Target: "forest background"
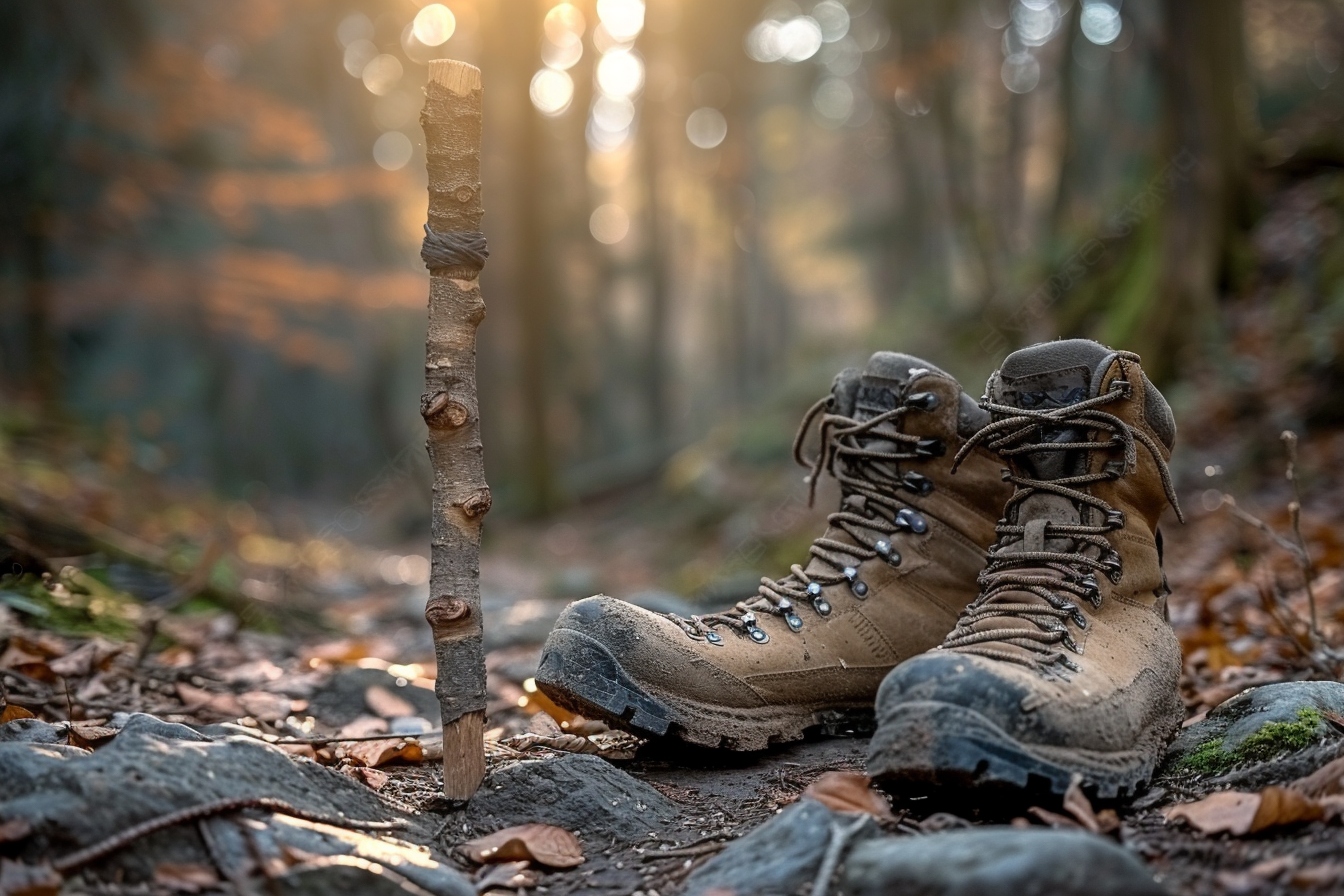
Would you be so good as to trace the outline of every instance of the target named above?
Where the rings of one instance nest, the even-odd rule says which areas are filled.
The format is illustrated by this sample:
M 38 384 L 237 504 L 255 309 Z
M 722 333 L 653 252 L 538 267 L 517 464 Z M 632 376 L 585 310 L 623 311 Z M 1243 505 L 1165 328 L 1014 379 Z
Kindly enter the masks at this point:
M 0 32 L 0 511 L 56 538 L 92 539 L 104 585 L 140 600 L 192 596 L 280 608 L 313 597 L 320 615 L 339 597 L 379 597 L 417 616 L 428 578 L 429 476 L 420 414 L 427 277 L 418 256 L 426 199 L 420 111 L 427 61 L 451 56 L 481 66 L 485 88 L 485 227 L 490 243 L 479 359 L 487 475 L 496 496 L 482 566 L 488 607 L 512 608 L 604 590 L 662 600 L 724 600 L 803 557 L 818 519 L 788 458 L 796 420 L 839 370 L 878 349 L 910 350 L 952 371 L 973 395 L 1008 350 L 1045 338 L 1086 335 L 1137 352 L 1174 403 L 1183 437 L 1174 465 L 1183 497 L 1203 511 L 1281 471 L 1280 430 L 1328 436 L 1344 419 L 1344 253 L 1339 236 L 1344 203 L 1344 4 L 1335 0 L 740 0 L 446 0 L 10 0 Z M 1338 439 L 1308 456 L 1307 471 L 1332 467 Z M 24 571 L 29 545 L 10 539 L 5 560 Z

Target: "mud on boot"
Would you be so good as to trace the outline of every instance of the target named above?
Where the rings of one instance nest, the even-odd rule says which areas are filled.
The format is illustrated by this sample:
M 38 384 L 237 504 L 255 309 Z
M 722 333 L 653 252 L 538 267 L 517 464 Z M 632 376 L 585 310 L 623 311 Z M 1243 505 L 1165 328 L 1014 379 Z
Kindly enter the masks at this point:
M 1138 357 L 1080 339 L 1036 345 L 1011 354 L 989 381 L 984 407 L 994 418 L 962 447 L 963 457 L 985 445 L 1000 455 L 1014 487 L 979 581 L 979 593 L 939 648 L 901 664 L 882 683 L 876 705 L 878 728 L 870 747 L 869 773 L 896 789 L 1047 790 L 1063 794 L 1075 773 L 1101 797 L 1124 797 L 1145 783 L 1184 716 L 1176 685 L 1181 670 L 1180 645 L 1165 618 L 1166 583 L 1161 567 L 1158 517 L 1176 502 L 1167 465 L 1176 433 L 1169 406 L 1143 374 Z
M 945 372 L 908 355 L 880 351 L 863 370 L 843 370 L 829 394 L 810 409 L 795 440 L 794 458 L 811 469 L 811 487 L 824 472 L 836 478 L 842 498 L 823 535 L 811 544 L 809 559 L 781 579 L 762 579 L 757 595 L 723 612 L 686 618 L 647 611 L 608 596 L 591 597 L 567 607 L 544 645 L 536 680 L 540 690 L 563 707 L 645 736 L 667 736 L 702 745 L 749 751 L 801 737 L 809 727 L 871 716 L 872 701 L 883 676 L 900 661 L 940 643 L 973 593 L 985 546 L 994 538 L 994 521 L 1012 489 L 1001 480 L 999 461 L 983 447 L 962 453 L 962 473 L 950 476 L 951 459 L 989 419 Z M 802 458 L 802 444 L 814 424 L 819 425 L 821 450 L 813 461 Z

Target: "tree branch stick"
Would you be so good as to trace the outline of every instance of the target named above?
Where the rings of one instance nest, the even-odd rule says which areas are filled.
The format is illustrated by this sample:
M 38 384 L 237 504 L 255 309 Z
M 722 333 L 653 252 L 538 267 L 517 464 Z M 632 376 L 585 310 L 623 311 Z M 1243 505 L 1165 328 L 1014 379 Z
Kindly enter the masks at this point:
M 486 314 L 478 283 L 483 256 L 463 253 L 440 255 L 425 251 L 426 262 L 430 269 L 429 324 L 426 348 L 426 390 L 420 407 L 429 429 L 428 448 L 434 477 L 433 496 L 431 596 L 425 612 L 434 637 L 438 670 L 436 687 L 444 725 L 444 793 L 449 800 L 464 801 L 474 795 L 485 773 L 484 733 L 485 675 L 479 584 L 480 524 L 492 501 L 484 476 L 475 368 L 476 328 Z M 482 208 L 480 175 L 482 91 L 479 69 L 454 60 L 432 60 L 421 122 L 425 132 L 429 196 L 427 250 L 432 235 L 451 241 L 479 235 Z

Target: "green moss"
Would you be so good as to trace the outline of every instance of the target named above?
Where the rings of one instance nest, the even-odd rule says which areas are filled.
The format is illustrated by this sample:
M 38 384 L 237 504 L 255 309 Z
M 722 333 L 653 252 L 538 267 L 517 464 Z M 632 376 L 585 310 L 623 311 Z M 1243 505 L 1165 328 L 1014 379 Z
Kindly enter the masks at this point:
M 1320 711 L 1310 706 L 1297 710 L 1295 722 L 1268 722 L 1244 740 L 1233 750 L 1225 750 L 1223 738 L 1214 738 L 1202 744 L 1177 764 L 1178 771 L 1206 776 L 1222 774 L 1236 767 L 1261 762 L 1308 747 L 1318 739 L 1323 718 Z

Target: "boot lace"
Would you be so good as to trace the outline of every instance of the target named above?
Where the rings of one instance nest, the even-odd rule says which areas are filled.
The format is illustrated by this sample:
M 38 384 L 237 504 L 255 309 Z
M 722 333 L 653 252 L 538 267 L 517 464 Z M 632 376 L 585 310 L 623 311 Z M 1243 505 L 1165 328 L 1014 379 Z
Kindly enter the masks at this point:
M 827 517 L 828 525 L 848 533 L 854 544 L 823 536 L 813 541 L 809 554 L 822 562 L 823 569 L 808 572 L 803 564 L 793 564 L 788 575 L 778 579 L 762 578 L 756 595 L 721 613 L 683 617 L 671 613 L 665 614 L 693 638 L 723 646 L 723 637 L 713 628 L 723 625 L 763 645 L 770 637 L 758 624 L 757 612 L 782 617 L 793 632 L 801 631 L 804 623 L 796 608 L 806 604 L 823 618 L 833 610 L 822 589 L 845 582 L 856 597 L 865 599 L 869 588 L 858 576 L 858 565 L 879 556 L 895 567 L 902 561 L 892 542 L 892 534 L 906 530 L 921 535 L 929 526 L 922 515 L 900 502 L 893 494 L 897 489 L 925 495 L 933 490 L 932 480 L 916 471 L 901 472 L 900 462 L 940 456 L 946 451 L 942 440 L 903 433 L 899 424 L 911 410 L 930 410 L 937 405 L 937 396 L 923 391 L 908 396 L 903 404 L 862 421 L 828 410 L 834 405 L 831 395 L 818 400 L 806 413 L 793 442 L 793 457 L 799 465 L 810 469 L 808 505 L 813 506 L 818 481 L 823 471 L 833 476 L 841 487 L 841 509 Z M 818 417 L 821 449 L 811 460 L 803 456 L 804 441 Z M 892 443 L 897 447 L 867 448 L 874 439 Z
M 1100 470 L 1046 480 L 1009 472 L 1004 478 L 1017 486 L 996 529 L 999 539 L 990 548 L 986 567 L 979 577 L 980 595 L 964 611 L 942 647 L 1024 665 L 1061 666 L 1075 673 L 1079 668 L 1064 651 L 1081 654 L 1083 650 L 1070 634 L 1068 622 L 1085 631 L 1089 622 L 1078 606 L 1082 600 L 1097 608 L 1102 604 L 1096 573 L 1101 573 L 1117 584 L 1122 576 L 1121 559 L 1105 535 L 1126 525 L 1123 513 L 1084 489 L 1095 483 L 1120 478 L 1137 467 L 1137 446 L 1142 445 L 1155 461 L 1168 500 L 1183 521 L 1169 469 L 1155 440 L 1100 407 L 1129 397 L 1130 383 L 1117 379 L 1106 393 L 1059 408 L 1036 410 L 982 401 L 980 405 L 996 419 L 967 439 L 952 463 L 953 472 L 973 448 L 982 443 L 1003 457 L 1046 452 L 1123 450 L 1123 462 L 1108 462 Z M 1009 522 L 1011 509 L 1039 492 L 1058 495 L 1081 507 L 1093 507 L 1098 524 L 1067 524 L 1041 520 L 1017 524 Z M 1051 536 L 1071 539 L 1073 550 L 1003 550 L 1015 542 L 1025 548 L 1029 529 L 1035 528 L 1034 538 L 1044 547 Z M 1084 430 L 1103 436 L 1094 440 L 1060 442 L 1047 439 L 1063 430 Z M 994 626 L 994 620 L 1026 620 L 1034 626 Z M 1023 593 L 1033 595 L 1039 601 L 1022 601 Z M 1009 644 L 1022 650 L 1003 649 Z

